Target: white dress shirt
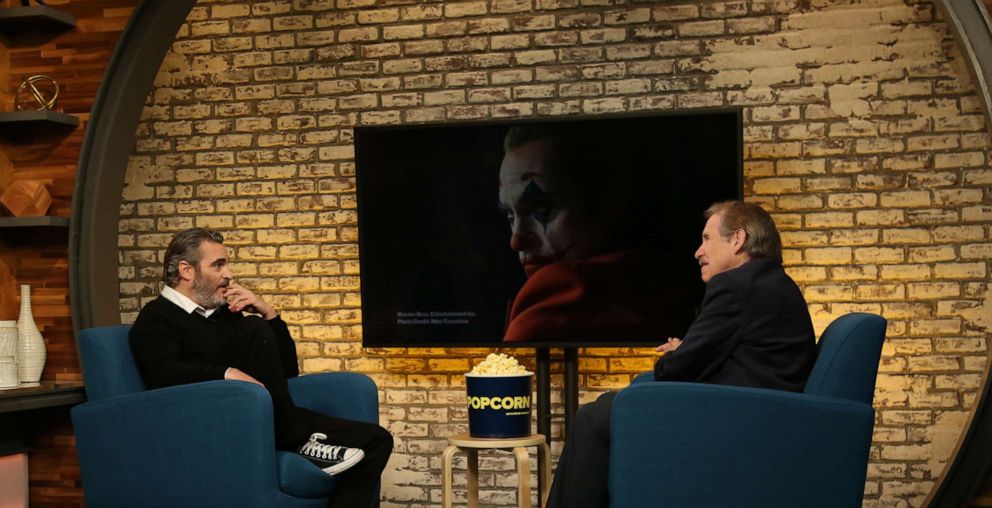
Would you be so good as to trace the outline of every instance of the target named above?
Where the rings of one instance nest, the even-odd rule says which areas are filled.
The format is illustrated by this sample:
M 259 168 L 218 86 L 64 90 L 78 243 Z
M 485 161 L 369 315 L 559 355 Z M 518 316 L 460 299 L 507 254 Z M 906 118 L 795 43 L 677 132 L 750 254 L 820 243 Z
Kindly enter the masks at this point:
M 205 317 L 209 317 L 218 308 L 206 309 L 172 287 L 165 285 L 161 292 L 161 296 L 180 307 L 186 312 L 191 314 L 195 312 Z

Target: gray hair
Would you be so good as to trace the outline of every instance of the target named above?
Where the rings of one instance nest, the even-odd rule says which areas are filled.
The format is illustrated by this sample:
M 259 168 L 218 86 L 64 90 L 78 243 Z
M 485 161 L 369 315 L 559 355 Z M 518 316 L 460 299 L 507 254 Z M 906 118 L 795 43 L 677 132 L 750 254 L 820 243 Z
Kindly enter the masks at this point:
M 747 255 L 752 258 L 770 258 L 782 263 L 782 246 L 780 236 L 775 224 L 768 212 L 755 204 L 735 200 L 715 203 L 706 210 L 704 215 L 707 219 L 715 215 L 721 215 L 720 233 L 723 238 L 729 238 L 736 230 L 743 229 L 746 234 L 744 250 Z
M 175 234 L 166 250 L 164 258 L 162 281 L 171 287 L 175 287 L 179 281 L 179 266 L 181 262 L 185 261 L 198 269 L 200 260 L 200 245 L 205 241 L 221 244 L 223 243 L 223 236 L 219 233 L 207 228 L 191 228 Z

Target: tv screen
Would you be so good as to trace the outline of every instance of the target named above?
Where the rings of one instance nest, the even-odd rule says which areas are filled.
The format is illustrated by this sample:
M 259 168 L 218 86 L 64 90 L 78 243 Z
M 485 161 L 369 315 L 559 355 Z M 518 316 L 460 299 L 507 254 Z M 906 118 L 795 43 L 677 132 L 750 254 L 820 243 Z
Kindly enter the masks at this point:
M 739 108 L 634 115 L 435 125 L 356 127 L 355 138 L 363 340 L 364 347 L 419 346 L 521 346 L 525 347 L 656 346 L 670 337 L 682 337 L 693 319 L 704 290 L 695 256 L 704 222 L 703 211 L 713 203 L 742 197 L 742 120 Z

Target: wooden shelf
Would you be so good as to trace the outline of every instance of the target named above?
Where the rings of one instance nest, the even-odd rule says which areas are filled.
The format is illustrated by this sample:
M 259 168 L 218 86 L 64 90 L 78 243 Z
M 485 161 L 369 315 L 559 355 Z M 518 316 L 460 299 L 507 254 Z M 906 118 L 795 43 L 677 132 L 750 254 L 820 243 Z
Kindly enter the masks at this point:
M 6 413 L 52 407 L 74 405 L 85 401 L 85 390 L 82 382 L 66 382 L 44 381 L 35 386 L 23 385 L 19 387 L 4 389 L 0 389 L 0 413 Z
M 32 217 L 0 217 L 0 228 L 42 227 L 47 227 L 68 228 L 70 221 L 68 217 L 45 216 L 34 216 Z
M 49 110 L 34 110 L 32 111 L 22 111 L 0 112 L 0 143 L 15 145 L 24 145 L 31 146 L 40 145 L 57 144 L 79 126 L 79 118 L 74 116 Z M 15 160 L 19 157 L 8 155 L 10 159 Z
M 0 112 L 0 124 L 5 128 L 13 127 L 20 128 L 49 128 L 72 127 L 73 129 L 79 125 L 79 118 L 74 116 L 46 109 L 41 110 L 26 110 L 18 111 Z
M 69 30 L 76 26 L 76 18 L 72 15 L 47 6 L 38 5 L 0 9 L 0 38 L 10 45 L 37 45 L 51 39 L 61 33 Z

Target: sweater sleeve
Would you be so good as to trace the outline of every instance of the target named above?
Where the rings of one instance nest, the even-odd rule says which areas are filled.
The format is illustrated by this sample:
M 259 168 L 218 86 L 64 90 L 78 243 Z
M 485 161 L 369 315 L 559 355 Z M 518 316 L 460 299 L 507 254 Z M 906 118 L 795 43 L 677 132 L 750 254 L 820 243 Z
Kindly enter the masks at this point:
M 665 355 L 657 361 L 654 371 L 656 381 L 678 381 L 693 382 L 703 378 L 709 370 L 719 369 L 736 345 L 737 330 L 744 324 L 740 322 L 743 313 L 742 300 L 739 294 L 740 289 L 729 276 L 718 276 L 712 279 L 708 285 L 700 314 L 690 327 L 683 339 L 682 345 L 675 351 Z
M 175 328 L 167 326 L 161 321 L 135 323 L 130 330 L 129 339 L 134 357 L 146 384 L 150 388 L 154 388 L 223 379 L 227 366 L 192 363 L 183 360 L 180 355 L 180 339 Z
M 266 321 L 272 330 L 277 340 L 281 360 L 284 373 L 287 378 L 291 377 L 295 377 L 299 375 L 299 369 L 295 342 L 292 338 L 287 325 L 278 314 L 275 318 Z

